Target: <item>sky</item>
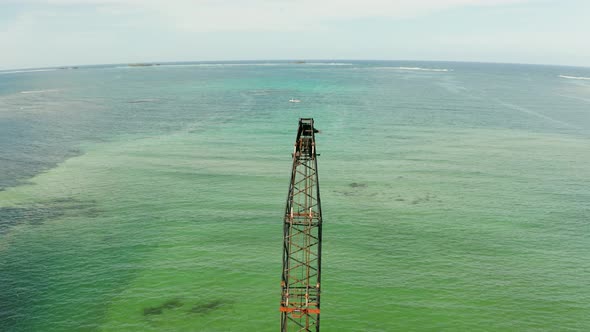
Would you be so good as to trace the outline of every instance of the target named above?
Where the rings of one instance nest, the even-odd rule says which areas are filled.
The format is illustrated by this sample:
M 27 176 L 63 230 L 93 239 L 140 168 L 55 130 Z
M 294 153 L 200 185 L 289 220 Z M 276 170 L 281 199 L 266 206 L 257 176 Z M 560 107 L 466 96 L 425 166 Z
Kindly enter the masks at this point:
M 590 0 L 280 0 L 0 0 L 0 69 L 140 62 L 325 59 L 330 60 L 360 59 L 377 60 L 424 60 L 498 62 L 590 66 Z

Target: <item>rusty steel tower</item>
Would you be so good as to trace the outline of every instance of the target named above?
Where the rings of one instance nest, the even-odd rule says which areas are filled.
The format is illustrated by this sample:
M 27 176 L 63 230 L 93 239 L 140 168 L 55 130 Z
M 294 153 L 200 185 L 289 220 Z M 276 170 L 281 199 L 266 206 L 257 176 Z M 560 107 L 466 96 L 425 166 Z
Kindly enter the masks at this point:
M 320 323 L 320 287 L 321 265 L 322 219 L 317 168 L 317 157 L 315 145 L 315 135 L 318 131 L 314 128 L 314 122 L 312 118 L 301 118 L 294 147 L 291 179 L 287 199 L 284 220 L 283 265 L 281 286 L 282 292 L 280 307 L 281 317 L 281 331 L 319 331 Z

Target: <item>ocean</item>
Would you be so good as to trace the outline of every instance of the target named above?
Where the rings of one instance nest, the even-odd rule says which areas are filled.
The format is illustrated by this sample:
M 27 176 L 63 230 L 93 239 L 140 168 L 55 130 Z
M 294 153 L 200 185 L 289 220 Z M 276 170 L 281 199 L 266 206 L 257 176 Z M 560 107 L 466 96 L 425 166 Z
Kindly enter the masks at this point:
M 317 129 L 318 167 L 323 206 L 322 331 L 590 331 L 590 68 L 505 64 L 393 61 L 312 61 L 297 63 L 271 62 L 173 63 L 141 67 L 112 65 L 59 69 L 0 71 L 0 331 L 278 331 L 283 218 L 292 153 L 299 117 L 314 117 Z

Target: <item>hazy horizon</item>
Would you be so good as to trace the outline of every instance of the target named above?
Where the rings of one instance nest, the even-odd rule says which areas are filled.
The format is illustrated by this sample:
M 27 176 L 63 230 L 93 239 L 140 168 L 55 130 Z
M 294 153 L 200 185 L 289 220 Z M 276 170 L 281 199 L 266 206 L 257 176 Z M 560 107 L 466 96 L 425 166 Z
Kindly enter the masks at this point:
M 413 63 L 421 64 L 430 63 L 446 63 L 469 64 L 511 65 L 540 66 L 566 67 L 581 68 L 590 68 L 590 66 L 544 63 L 528 63 L 506 62 L 460 61 L 462 60 L 422 60 L 400 59 L 239 59 L 235 60 L 190 60 L 168 61 L 146 61 L 128 62 L 106 63 L 65 64 L 54 65 L 39 67 L 0 68 L 0 72 L 23 71 L 29 71 L 51 69 L 69 69 L 81 67 L 86 68 L 123 65 L 143 64 L 150 65 L 174 65 L 208 63 L 214 64 L 217 63 L 223 64 L 240 63 L 267 63 L 296 62 L 301 61 L 309 63 L 316 62 L 328 63 L 331 62 L 337 63 L 356 62 L 374 62 Z

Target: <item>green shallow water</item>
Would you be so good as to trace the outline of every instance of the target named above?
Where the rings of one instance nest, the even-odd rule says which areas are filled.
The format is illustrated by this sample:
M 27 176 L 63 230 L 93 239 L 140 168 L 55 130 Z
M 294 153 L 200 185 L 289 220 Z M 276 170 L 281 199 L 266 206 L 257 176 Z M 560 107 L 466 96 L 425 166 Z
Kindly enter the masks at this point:
M 313 116 L 322 132 L 317 138 L 324 221 L 322 331 L 505 330 L 589 330 L 590 288 L 587 280 L 590 267 L 590 82 L 563 78 L 557 75 L 588 76 L 589 69 L 577 68 L 444 63 L 355 62 L 349 65 L 209 65 L 132 68 L 103 67 L 70 71 L 0 75 L 8 87 L 0 96 L 0 124 L 4 191 L 0 192 L 0 328 L 11 331 L 277 331 L 279 314 L 282 217 L 291 164 L 290 155 L 299 116 Z M 396 67 L 449 69 L 449 71 L 404 70 Z M 298 104 L 287 103 L 293 97 L 303 100 Z

